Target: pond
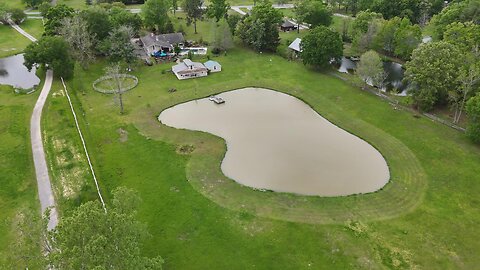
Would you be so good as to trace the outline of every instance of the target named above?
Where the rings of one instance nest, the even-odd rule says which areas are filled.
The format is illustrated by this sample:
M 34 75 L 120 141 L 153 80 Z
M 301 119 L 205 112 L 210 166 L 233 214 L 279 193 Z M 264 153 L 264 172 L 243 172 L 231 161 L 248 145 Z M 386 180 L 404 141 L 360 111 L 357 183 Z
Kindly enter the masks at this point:
M 207 98 L 199 99 L 174 106 L 163 111 L 158 118 L 165 125 L 176 128 L 207 132 L 225 139 L 227 146 L 227 151 L 220 167 L 225 175 L 243 185 L 255 188 L 306 195 L 331 196 L 339 196 L 378 191 L 387 183 L 390 177 L 387 163 L 381 154 L 370 144 L 334 125 L 318 114 L 304 102 L 292 96 L 272 90 L 253 88 L 247 88 L 218 94 L 227 102 L 218 105 Z
M 32 88 L 40 83 L 40 79 L 35 75 L 36 69 L 34 68 L 29 72 L 27 68 L 23 65 L 24 61 L 24 58 L 22 54 L 17 55 L 4 58 L 0 58 L 0 84 L 10 85 L 16 88 L 28 89 Z
M 403 82 L 404 76 L 404 70 L 402 65 L 398 63 L 389 61 L 385 61 L 383 64 L 384 69 L 388 76 L 385 82 L 387 91 L 395 91 L 399 95 L 404 96 L 407 94 L 406 91 L 409 85 Z M 358 61 L 346 57 L 342 57 L 341 63 L 337 64 L 339 72 L 346 73 L 354 73 Z

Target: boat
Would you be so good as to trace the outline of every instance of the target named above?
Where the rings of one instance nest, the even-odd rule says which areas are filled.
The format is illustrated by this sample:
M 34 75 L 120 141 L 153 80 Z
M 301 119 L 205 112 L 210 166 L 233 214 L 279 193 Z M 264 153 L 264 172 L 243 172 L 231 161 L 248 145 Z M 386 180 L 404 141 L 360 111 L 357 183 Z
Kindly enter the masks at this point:
M 221 104 L 225 103 L 225 100 L 220 97 L 215 96 L 211 96 L 210 95 L 209 100 L 212 101 L 217 104 Z

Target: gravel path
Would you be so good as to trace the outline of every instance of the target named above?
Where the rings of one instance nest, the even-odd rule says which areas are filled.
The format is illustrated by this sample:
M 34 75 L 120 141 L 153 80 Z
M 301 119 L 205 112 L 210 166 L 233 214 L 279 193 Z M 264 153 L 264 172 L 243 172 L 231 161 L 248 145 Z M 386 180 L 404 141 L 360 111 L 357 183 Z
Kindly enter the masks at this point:
M 30 125 L 30 130 L 32 150 L 37 181 L 39 198 L 42 212 L 43 214 L 49 207 L 51 210 L 48 225 L 48 230 L 55 228 L 58 223 L 58 214 L 55 205 L 55 201 L 52 190 L 43 145 L 41 126 L 41 121 L 42 111 L 52 85 L 53 77 L 53 72 L 49 69 L 46 73 L 45 82 L 33 110 Z M 10 22 L 12 27 L 21 34 L 33 42 L 37 42 L 37 39 L 29 34 L 18 26 L 12 22 Z

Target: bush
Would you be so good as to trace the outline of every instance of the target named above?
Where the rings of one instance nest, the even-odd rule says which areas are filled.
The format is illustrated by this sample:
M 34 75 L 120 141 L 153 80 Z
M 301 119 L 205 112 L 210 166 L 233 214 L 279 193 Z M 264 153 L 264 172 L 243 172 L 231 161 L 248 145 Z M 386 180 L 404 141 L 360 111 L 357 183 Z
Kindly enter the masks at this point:
M 25 20 L 27 16 L 26 15 L 22 9 L 14 8 L 15 9 L 10 9 L 10 12 L 9 10 L 11 20 L 17 24 L 19 24 L 23 22 Z

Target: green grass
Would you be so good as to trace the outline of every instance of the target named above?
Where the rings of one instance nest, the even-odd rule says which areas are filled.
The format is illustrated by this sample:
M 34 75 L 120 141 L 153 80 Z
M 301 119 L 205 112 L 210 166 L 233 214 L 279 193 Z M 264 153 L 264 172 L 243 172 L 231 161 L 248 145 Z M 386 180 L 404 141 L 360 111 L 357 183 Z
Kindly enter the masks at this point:
M 0 185 L 0 265 L 6 266 L 9 257 L 12 253 L 11 247 L 18 237 L 11 222 L 22 209 L 29 208 L 39 212 L 36 181 L 35 179 L 31 149 L 29 130 L 29 122 L 34 103 L 38 95 L 37 93 L 29 95 L 16 95 L 11 87 L 0 85 Z
M 166 267 L 180 269 L 265 269 L 299 269 L 318 266 L 329 269 L 394 268 L 472 269 L 478 264 L 480 245 L 475 239 L 478 232 L 476 225 L 480 220 L 475 195 L 480 191 L 479 174 L 480 150 L 469 143 L 462 134 L 426 119 L 416 119 L 408 112 L 398 111 L 376 97 L 351 87 L 336 79 L 308 70 L 299 63 L 289 62 L 277 56 L 256 54 L 244 49 L 234 49 L 227 56 L 216 58 L 223 66 L 223 71 L 208 77 L 194 80 L 179 81 L 170 73 L 161 73 L 170 66 L 139 67 L 134 73 L 141 80 L 139 86 L 124 95 L 127 114 L 120 116 L 111 96 L 99 94 L 91 89 L 91 83 L 102 74 L 103 64 L 94 65 L 87 71 L 77 70 L 75 79 L 69 83 L 78 111 L 86 113 L 81 120 L 103 193 L 108 200 L 111 191 L 118 186 L 128 186 L 139 191 L 143 200 L 139 215 L 148 225 L 152 238 L 144 244 L 145 255 L 161 254 L 167 260 Z M 293 94 L 303 99 L 324 116 L 338 125 L 369 141 L 385 155 L 391 169 L 392 181 L 383 190 L 373 194 L 340 198 L 321 198 L 257 192 L 238 185 L 221 174 L 220 165 L 225 149 L 224 141 L 211 135 L 168 128 L 159 124 L 155 119 L 161 110 L 174 104 L 220 91 L 251 85 L 270 87 Z M 73 128 L 65 121 L 55 127 L 47 126 L 47 133 L 66 138 L 75 138 L 70 133 L 62 135 L 61 130 Z M 54 123 L 59 109 L 68 110 L 67 105 L 59 103 L 46 114 L 48 123 Z M 179 155 L 176 148 L 184 144 L 195 145 L 193 155 Z M 119 128 L 128 131 L 127 139 L 119 133 Z M 92 190 L 85 192 L 85 197 L 95 196 Z M 166 90 L 176 87 L 177 92 L 171 94 Z
M 41 38 L 42 35 L 44 31 L 44 28 L 42 20 L 38 19 L 28 19 L 20 25 L 22 29 L 26 30 L 25 31 L 33 36 L 38 39 Z
M 26 7 L 24 3 L 23 4 L 22 0 L 10 0 L 6 1 L 1 1 L 5 3 L 8 8 L 16 8 L 25 9 Z
M 22 36 L 15 30 L 12 27 L 4 25 L 0 25 L 0 57 L 4 57 L 9 56 L 20 53 L 24 50 L 27 45 L 32 42 L 26 38 Z
M 245 49 L 237 48 L 229 51 L 227 56 L 215 57 L 222 65 L 223 71 L 204 78 L 180 81 L 167 71 L 172 64 L 161 64 L 151 67 L 139 66 L 133 73 L 141 80 L 138 86 L 124 95 L 126 114 L 120 116 L 112 95 L 104 95 L 94 91 L 90 84 L 103 74 L 104 62 L 93 65 L 86 71 L 77 69 L 73 80 L 68 83 L 104 197 L 109 201 L 111 191 L 117 186 L 127 186 L 138 190 L 143 200 L 139 214 L 153 236 L 144 245 L 145 255 L 162 255 L 166 260 L 166 269 L 389 269 L 474 269 L 480 262 L 480 243 L 476 241 L 480 219 L 477 195 L 480 191 L 480 148 L 472 144 L 460 133 L 424 118 L 414 118 L 410 112 L 397 110 L 377 97 L 352 87 L 337 79 L 308 69 L 298 62 L 290 62 L 278 56 L 254 53 Z M 241 186 L 221 174 L 220 163 L 226 149 L 223 140 L 209 134 L 169 128 L 158 123 L 156 118 L 163 109 L 178 103 L 223 91 L 247 86 L 267 87 L 292 94 L 304 100 L 327 119 L 373 144 L 386 158 L 392 173 L 391 182 L 382 190 L 373 194 L 334 198 L 305 197 L 286 194 L 262 193 Z M 45 116 L 44 124 L 50 161 L 59 153 L 74 157 L 80 146 L 65 97 L 58 94 L 59 82 L 55 83 Z M 75 197 L 60 200 L 63 211 L 67 211 L 82 201 L 95 198 L 91 177 L 86 173 L 79 181 L 83 187 Z M 61 173 L 88 169 L 80 157 L 60 167 L 53 162 L 54 185 L 57 191 Z M 193 34 L 193 26 L 189 26 L 186 39 L 210 38 L 211 22 L 200 22 L 198 35 Z M 184 144 L 194 145 L 192 155 L 182 155 L 176 150 Z M 67 150 L 53 151 L 55 142 L 52 138 L 67 142 Z M 168 93 L 169 88 L 176 88 L 178 92 Z
M 0 58 L 20 53 L 24 50 L 31 41 L 21 35 L 15 30 L 12 27 L 4 25 L 0 25 Z M 43 30 L 43 25 L 41 20 L 30 19 L 25 21 L 24 23 L 20 25 L 23 29 L 37 38 L 41 37 Z
M 85 9 L 87 6 L 85 0 L 57 0 L 57 4 L 64 4 L 71 7 L 75 9 Z

